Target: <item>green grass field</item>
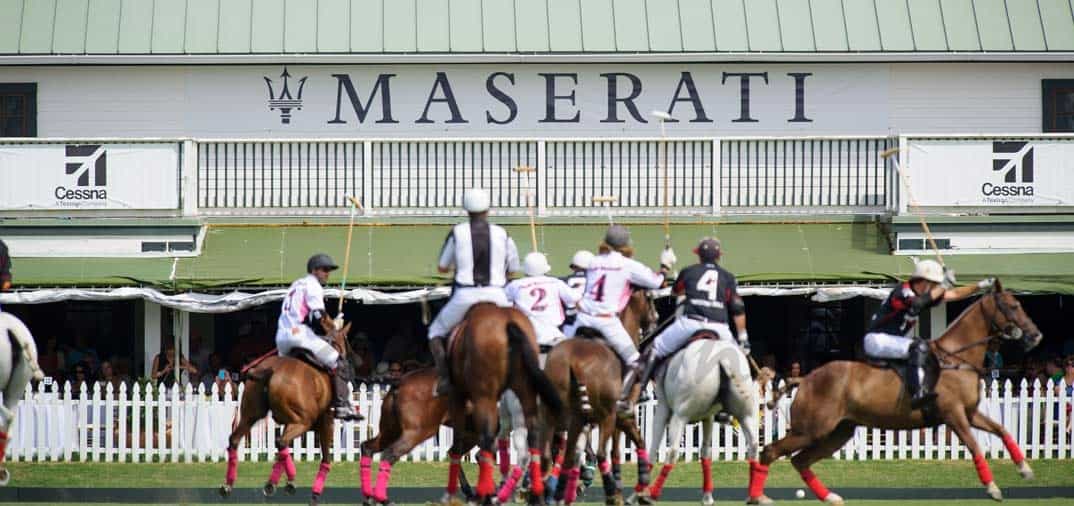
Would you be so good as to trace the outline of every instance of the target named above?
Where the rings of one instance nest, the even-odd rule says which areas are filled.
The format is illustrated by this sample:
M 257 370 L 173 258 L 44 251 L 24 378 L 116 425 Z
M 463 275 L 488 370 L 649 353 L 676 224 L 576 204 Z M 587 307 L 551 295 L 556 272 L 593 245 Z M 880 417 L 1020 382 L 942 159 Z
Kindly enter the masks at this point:
M 223 482 L 225 463 L 54 463 L 44 462 L 22 463 L 12 462 L 7 464 L 12 474 L 11 487 L 65 487 L 194 488 L 215 487 Z M 866 462 L 826 460 L 814 466 L 814 471 L 833 491 L 843 487 L 959 487 L 970 488 L 980 486 L 971 461 L 894 461 Z M 990 464 L 1000 487 L 1039 486 L 1074 486 L 1074 461 L 1042 460 L 1033 462 L 1036 480 L 1022 481 L 1010 461 L 996 460 Z M 394 467 L 392 486 L 441 487 L 446 481 L 447 463 L 402 463 Z M 718 463 L 713 464 L 713 476 L 717 487 L 744 487 L 748 478 L 746 463 Z M 237 487 L 260 487 L 268 476 L 271 463 L 240 463 Z M 679 463 L 669 478 L 667 487 L 694 487 L 700 485 L 700 465 L 696 463 Z M 803 484 L 788 461 L 780 461 L 772 465 L 768 485 L 774 487 L 799 487 Z M 335 463 L 329 478 L 329 486 L 358 486 L 358 462 Z M 308 486 L 316 472 L 316 462 L 299 462 L 297 483 Z M 635 482 L 635 465 L 624 465 L 624 484 Z M 465 469 L 469 476 L 476 479 L 476 468 L 470 464 Z

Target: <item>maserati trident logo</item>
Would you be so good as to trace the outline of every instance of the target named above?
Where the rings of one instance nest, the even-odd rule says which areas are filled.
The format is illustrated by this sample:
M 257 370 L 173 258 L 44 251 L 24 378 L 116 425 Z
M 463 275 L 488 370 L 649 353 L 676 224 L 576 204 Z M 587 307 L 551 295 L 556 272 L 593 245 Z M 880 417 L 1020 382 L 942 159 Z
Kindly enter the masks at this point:
M 289 124 L 291 120 L 291 113 L 292 109 L 302 109 L 302 96 L 304 85 L 308 77 L 303 77 L 298 80 L 298 88 L 296 93 L 292 95 L 289 81 L 292 77 L 285 66 L 283 71 L 280 75 L 282 86 L 277 96 L 273 87 L 273 80 L 266 76 L 264 77 L 269 93 L 268 105 L 270 110 L 280 110 L 281 124 Z

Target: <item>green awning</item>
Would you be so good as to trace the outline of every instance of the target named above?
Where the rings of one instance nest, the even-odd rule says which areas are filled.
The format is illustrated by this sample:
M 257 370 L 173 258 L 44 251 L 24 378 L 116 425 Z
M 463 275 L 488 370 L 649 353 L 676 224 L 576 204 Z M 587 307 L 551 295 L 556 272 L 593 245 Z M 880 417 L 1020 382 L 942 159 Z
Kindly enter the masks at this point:
M 314 252 L 327 252 L 342 264 L 347 234 L 346 225 L 209 225 L 200 256 L 177 259 L 14 258 L 15 278 L 19 286 L 151 286 L 171 290 L 203 290 L 241 286 L 285 286 L 304 272 L 306 259 Z M 883 284 L 908 275 L 913 270 L 910 257 L 890 255 L 887 236 L 876 223 L 738 223 L 673 225 L 673 243 L 683 266 L 692 260 L 691 248 L 701 236 L 716 235 L 724 242 L 724 265 L 737 275 L 742 283 L 756 285 L 797 284 Z M 449 226 L 443 225 L 362 224 L 355 227 L 348 276 L 348 285 L 389 287 L 422 286 L 446 283 L 447 279 L 436 274 L 435 261 Z M 1074 254 L 1009 254 L 1001 255 L 952 255 L 944 258 L 964 283 L 988 276 L 998 276 L 1009 288 L 1038 293 L 1074 293 Z M 539 248 L 547 252 L 555 273 L 564 273 L 570 258 L 577 249 L 595 249 L 606 225 L 558 225 L 541 226 L 538 231 Z M 639 260 L 654 266 L 663 242 L 663 228 L 658 224 L 630 225 Z M 524 225 L 507 226 L 523 254 L 530 250 L 529 230 Z M 340 280 L 341 270 L 330 280 L 334 284 Z

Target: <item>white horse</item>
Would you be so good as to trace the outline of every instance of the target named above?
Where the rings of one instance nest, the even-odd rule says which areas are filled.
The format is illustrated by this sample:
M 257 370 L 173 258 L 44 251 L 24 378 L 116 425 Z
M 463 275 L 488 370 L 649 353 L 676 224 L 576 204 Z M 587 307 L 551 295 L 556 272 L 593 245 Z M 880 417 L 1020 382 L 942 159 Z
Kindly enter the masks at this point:
M 8 432 L 14 419 L 16 408 L 31 378 L 38 380 L 42 379 L 43 375 L 37 362 L 37 349 L 30 331 L 17 317 L 7 313 L 0 313 L 0 391 L 3 395 L 3 404 L 0 408 L 0 466 L 2 466 L 9 437 Z M 0 486 L 6 486 L 10 479 L 10 473 L 6 468 L 0 467 Z
M 715 415 L 722 410 L 738 420 L 747 448 L 747 459 L 756 460 L 758 453 L 759 400 L 757 390 L 751 378 L 749 364 L 737 345 L 725 340 L 702 339 L 694 341 L 672 356 L 654 380 L 657 402 L 653 429 L 648 452 L 655 457 L 664 438 L 665 427 L 669 426 L 670 446 L 659 475 L 648 490 L 631 499 L 643 504 L 649 504 L 660 497 L 664 483 L 674 466 L 684 428 L 687 423 L 702 422 L 703 438 L 701 453 L 703 471 L 702 502 L 705 506 L 714 504 L 711 470 L 711 444 Z

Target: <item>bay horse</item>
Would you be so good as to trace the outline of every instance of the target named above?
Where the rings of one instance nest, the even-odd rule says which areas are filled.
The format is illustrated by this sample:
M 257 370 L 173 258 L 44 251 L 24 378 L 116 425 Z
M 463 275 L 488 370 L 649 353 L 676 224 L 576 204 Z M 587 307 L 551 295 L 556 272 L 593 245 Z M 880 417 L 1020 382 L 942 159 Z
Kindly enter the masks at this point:
M 0 313 L 0 390 L 3 394 L 4 400 L 0 410 L 0 486 L 5 486 L 9 483 L 11 475 L 7 468 L 2 467 L 9 438 L 8 431 L 14 420 L 17 406 L 20 401 L 31 378 L 35 380 L 43 380 L 43 374 L 37 363 L 37 349 L 32 335 L 27 327 L 14 315 L 7 313 Z
M 638 448 L 638 482 L 636 490 L 647 486 L 650 466 L 643 439 L 634 420 L 616 417 L 616 404 L 622 390 L 623 365 L 618 356 L 603 340 L 576 337 L 559 343 L 549 353 L 544 371 L 565 403 L 562 417 L 554 418 L 546 412 L 544 426 L 556 428 L 555 442 L 550 449 L 552 465 L 548 486 L 555 488 L 554 499 L 570 504 L 576 500 L 581 463 L 585 448 L 583 436 L 595 425 L 600 431 L 596 442 L 596 454 L 607 504 L 621 504 L 619 430 Z M 653 305 L 646 290 L 635 290 L 619 317 L 636 345 L 643 333 L 654 325 L 657 318 Z M 565 461 L 568 467 L 566 480 L 559 480 L 561 467 Z M 607 461 L 609 440 L 612 441 L 612 464 Z
M 995 483 L 984 454 L 971 432 L 972 427 L 1000 436 L 1024 480 L 1034 476 L 1020 448 L 1004 427 L 978 411 L 980 377 L 984 374 L 984 359 L 987 346 L 994 338 L 1018 340 L 1027 351 L 1039 344 L 1042 336 L 1035 323 L 1026 315 L 1018 301 L 1010 292 L 1004 291 L 997 279 L 993 291 L 982 296 L 965 310 L 940 338 L 929 343 L 933 355 L 939 363 L 939 374 L 934 391 L 937 395 L 934 403 L 936 416 L 927 418 L 922 410 L 912 410 L 902 382 L 894 370 L 860 362 L 840 361 L 829 362 L 798 381 L 792 381 L 777 394 L 777 399 L 795 385 L 799 387 L 790 409 L 790 429 L 785 437 L 765 447 L 758 461 L 750 461 L 749 504 L 767 504 L 772 502 L 762 492 L 769 465 L 780 457 L 794 454 L 790 461 L 818 499 L 829 504 L 843 504 L 843 499 L 826 488 L 810 469 L 811 465 L 842 447 L 853 435 L 857 426 L 897 430 L 931 427 L 944 423 L 954 431 L 973 456 L 979 479 L 992 499 L 1002 501 L 1002 493 Z
M 308 431 L 315 430 L 321 455 L 321 463 L 312 488 L 311 506 L 318 504 L 331 468 L 331 450 L 334 434 L 334 416 L 329 408 L 332 396 L 332 385 L 328 372 L 315 365 L 313 361 L 289 356 L 271 355 L 256 362 L 243 371 L 244 393 L 241 401 L 238 420 L 229 438 L 227 468 L 225 482 L 219 489 L 220 496 L 226 497 L 231 494 L 237 476 L 238 448 L 243 438 L 248 436 L 254 424 L 271 414 L 276 423 L 283 425 L 282 433 L 276 438 L 277 456 L 269 478 L 263 489 L 266 496 L 274 494 L 281 475 L 286 473 L 287 483 L 285 490 L 289 495 L 294 493 L 295 466 L 290 451 L 292 440 Z M 346 336 L 350 329 L 350 322 L 337 330 L 332 319 L 325 315 L 321 321 L 322 328 L 326 329 L 326 337 L 341 355 L 351 360 L 352 355 Z
M 711 455 L 714 417 L 720 411 L 730 414 L 738 421 L 746 447 L 747 459 L 756 459 L 758 451 L 759 402 L 757 389 L 752 379 L 746 356 L 739 351 L 736 343 L 723 340 L 710 331 L 698 332 L 712 334 L 694 340 L 672 355 L 654 378 L 657 401 L 652 433 L 648 449 L 650 455 L 656 456 L 668 427 L 669 449 L 660 472 L 650 489 L 639 491 L 636 498 L 639 504 L 650 504 L 661 496 L 664 483 L 674 467 L 682 434 L 687 423 L 701 422 L 702 432 L 701 455 L 702 481 L 702 505 L 714 505 Z

